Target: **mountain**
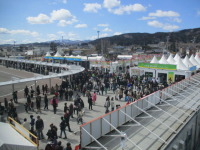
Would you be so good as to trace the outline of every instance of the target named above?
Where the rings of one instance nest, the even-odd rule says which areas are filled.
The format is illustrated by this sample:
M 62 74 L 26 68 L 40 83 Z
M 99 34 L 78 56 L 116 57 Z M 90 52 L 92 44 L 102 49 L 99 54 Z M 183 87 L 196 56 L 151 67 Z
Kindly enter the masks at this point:
M 107 37 L 95 40 L 90 42 L 92 44 L 97 44 L 101 43 L 101 40 L 105 41 L 109 41 L 110 45 L 117 44 L 115 45 L 127 46 L 132 45 L 134 44 L 144 46 L 142 45 L 151 44 L 156 44 L 160 42 L 166 42 L 167 40 L 168 35 L 169 37 L 169 42 L 175 42 L 190 43 L 195 37 L 195 43 L 196 43 L 200 42 L 200 28 L 196 28 L 194 29 L 187 29 L 175 32 L 159 32 L 151 34 L 149 33 L 128 33 L 114 36 L 110 37 Z

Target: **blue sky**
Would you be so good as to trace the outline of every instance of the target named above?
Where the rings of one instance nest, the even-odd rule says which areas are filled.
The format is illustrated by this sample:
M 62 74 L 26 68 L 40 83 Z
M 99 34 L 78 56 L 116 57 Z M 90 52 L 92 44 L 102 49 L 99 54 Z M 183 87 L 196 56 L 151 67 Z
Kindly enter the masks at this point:
M 13 44 L 14 40 L 18 44 L 22 43 L 39 42 L 54 40 L 58 40 L 62 38 L 73 40 L 92 40 L 97 39 L 97 31 L 100 31 L 100 37 L 103 37 L 117 35 L 125 33 L 142 33 L 146 32 L 148 33 L 176 31 L 184 29 L 195 28 L 200 28 L 200 0 L 0 0 L 0 44 Z

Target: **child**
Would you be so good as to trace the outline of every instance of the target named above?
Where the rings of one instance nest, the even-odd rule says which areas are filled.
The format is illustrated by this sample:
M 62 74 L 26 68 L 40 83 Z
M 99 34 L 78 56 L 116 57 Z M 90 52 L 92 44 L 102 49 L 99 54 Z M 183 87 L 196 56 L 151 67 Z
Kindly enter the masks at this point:
M 81 110 L 79 110 L 77 120 L 77 124 L 79 124 L 79 121 L 82 125 L 83 123 L 83 118 L 82 120 L 83 114 Z

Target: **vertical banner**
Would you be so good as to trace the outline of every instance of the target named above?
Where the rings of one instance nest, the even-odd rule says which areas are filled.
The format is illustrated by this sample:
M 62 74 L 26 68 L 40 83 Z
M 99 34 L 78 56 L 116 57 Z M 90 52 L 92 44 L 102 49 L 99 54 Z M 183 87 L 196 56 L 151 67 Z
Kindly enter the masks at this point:
M 174 72 L 168 72 L 168 83 L 173 82 L 174 82 Z

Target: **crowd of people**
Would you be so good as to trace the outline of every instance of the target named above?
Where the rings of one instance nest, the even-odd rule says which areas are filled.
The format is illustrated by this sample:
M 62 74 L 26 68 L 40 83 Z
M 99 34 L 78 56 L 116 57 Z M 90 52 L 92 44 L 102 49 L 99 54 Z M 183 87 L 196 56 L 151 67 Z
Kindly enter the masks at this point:
M 78 74 L 71 76 L 71 78 L 66 78 L 60 85 L 56 84 L 55 86 L 50 87 L 46 84 L 41 86 L 37 85 L 37 86 L 34 90 L 32 86 L 28 89 L 27 85 L 24 89 L 24 96 L 26 99 L 26 103 L 24 104 L 25 112 L 29 114 L 29 111 L 34 112 L 39 115 L 42 111 L 42 106 L 44 107 L 43 110 L 49 110 L 49 104 L 51 104 L 53 108 L 53 113 L 56 114 L 59 101 L 67 101 L 64 105 L 63 114 L 61 117 L 59 128 L 60 128 L 60 133 L 57 132 L 58 128 L 53 124 L 48 125 L 50 128 L 46 134 L 47 138 L 49 142 L 46 146 L 45 150 L 63 150 L 64 148 L 62 145 L 61 141 L 56 141 L 60 138 L 67 139 L 66 129 L 67 127 L 69 132 L 72 132 L 70 125 L 70 120 L 76 114 L 77 124 L 83 124 L 84 108 L 87 107 L 91 111 L 95 108 L 93 107 L 98 100 L 98 95 L 105 95 L 105 103 L 103 107 L 105 107 L 105 113 L 112 111 L 120 107 L 119 105 L 115 105 L 115 101 L 125 101 L 129 103 L 141 98 L 146 95 L 163 88 L 164 87 L 168 86 L 167 83 L 161 84 L 158 79 L 148 77 L 144 76 L 130 76 L 128 72 L 123 74 L 107 73 L 100 70 L 95 70 L 89 71 L 87 70 Z M 4 107 L 0 102 L 0 111 L 1 121 L 5 121 L 2 116 L 6 112 L 8 117 L 14 118 L 14 120 L 23 125 L 25 128 L 38 137 L 38 141 L 44 138 L 43 129 L 48 127 L 44 123 L 40 115 L 37 116 L 37 121 L 31 114 L 29 123 L 27 118 L 24 118 L 24 122 L 20 122 L 14 103 L 18 103 L 17 90 L 13 94 L 13 99 L 7 100 L 7 98 L 4 99 Z M 88 102 L 88 106 L 86 106 L 81 96 L 87 97 Z M 68 143 L 66 149 L 67 150 L 71 148 L 70 143 Z M 112 97 L 108 96 L 108 91 L 113 93 Z M 53 95 L 52 99 L 48 98 Z M 95 109 L 99 109 L 96 106 Z

